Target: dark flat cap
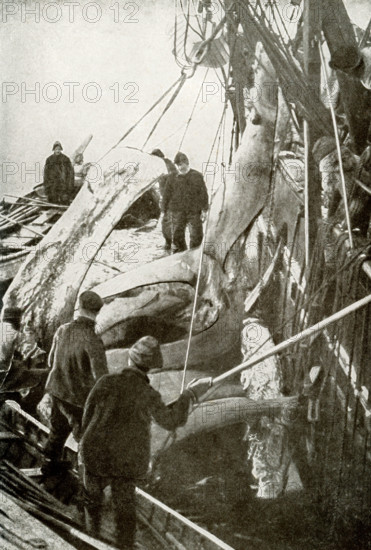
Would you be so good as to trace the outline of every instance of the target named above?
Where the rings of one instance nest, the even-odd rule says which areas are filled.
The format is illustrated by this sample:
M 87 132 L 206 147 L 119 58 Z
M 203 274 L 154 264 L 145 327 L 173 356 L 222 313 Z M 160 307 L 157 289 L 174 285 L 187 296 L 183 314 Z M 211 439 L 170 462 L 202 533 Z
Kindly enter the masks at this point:
M 103 305 L 103 301 L 99 295 L 92 291 L 84 291 L 79 297 L 79 306 L 84 309 L 93 313 L 99 312 Z

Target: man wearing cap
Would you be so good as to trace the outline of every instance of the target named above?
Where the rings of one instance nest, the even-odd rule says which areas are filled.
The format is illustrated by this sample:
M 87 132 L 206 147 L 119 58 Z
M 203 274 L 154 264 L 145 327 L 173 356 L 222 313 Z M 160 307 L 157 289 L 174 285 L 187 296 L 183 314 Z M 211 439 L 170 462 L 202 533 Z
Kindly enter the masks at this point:
M 190 168 L 188 158 L 184 153 L 178 152 L 175 157 L 174 162 L 178 171 L 176 175 L 169 177 L 164 194 L 163 205 L 164 212 L 169 211 L 172 224 L 173 236 L 173 240 L 175 248 L 174 252 L 186 251 L 185 230 L 188 224 L 190 233 L 190 248 L 198 247 L 202 243 L 203 233 L 202 221 L 208 208 L 208 195 L 205 183 L 202 174 L 195 170 Z
M 165 191 L 167 184 L 169 180 L 169 175 L 175 175 L 177 171 L 173 163 L 170 159 L 166 158 L 163 152 L 159 149 L 155 149 L 150 153 L 153 155 L 163 159 L 166 165 L 168 171 L 168 175 L 164 175 L 160 177 L 159 182 L 159 186 L 161 198 L 162 227 L 162 231 L 165 241 L 164 249 L 170 251 L 172 244 L 172 228 L 171 219 L 169 211 L 164 209 L 164 199 Z
M 44 170 L 44 186 L 48 201 L 51 203 L 56 204 L 69 205 L 72 200 L 73 200 L 75 192 L 74 185 L 74 170 L 70 159 L 62 153 L 63 148 L 60 142 L 56 141 L 53 146 L 53 154 L 46 159 Z
M 86 291 L 79 296 L 79 311 L 76 319 L 59 327 L 54 337 L 49 357 L 49 365 L 51 369 L 45 388 L 47 394 L 51 396 L 51 403 L 50 434 L 45 449 L 46 461 L 42 472 L 47 473 L 55 467 L 55 463 L 60 460 L 65 442 L 71 430 L 76 440 L 79 440 L 84 405 L 88 395 L 97 380 L 108 372 L 106 358 L 102 340 L 95 332 L 95 319 L 103 304 L 103 300 L 94 292 Z
M 140 339 L 130 348 L 128 362 L 121 372 L 104 376 L 99 380 L 89 395 L 85 407 L 79 451 L 79 456 L 83 466 L 83 482 L 87 494 L 86 513 L 87 527 L 92 534 L 99 536 L 102 506 L 103 491 L 106 486 L 111 486 L 116 535 L 116 546 L 123 550 L 132 550 L 134 542 L 136 524 L 135 501 L 135 486 L 139 480 L 145 480 L 150 458 L 150 428 L 152 419 L 167 430 L 173 430 L 186 423 L 190 402 L 198 398 L 209 389 L 211 382 L 209 378 L 191 382 L 186 389 L 175 402 L 167 406 L 163 402 L 160 394 L 151 386 L 147 375 L 150 369 L 162 367 L 162 356 L 158 341 L 149 335 Z

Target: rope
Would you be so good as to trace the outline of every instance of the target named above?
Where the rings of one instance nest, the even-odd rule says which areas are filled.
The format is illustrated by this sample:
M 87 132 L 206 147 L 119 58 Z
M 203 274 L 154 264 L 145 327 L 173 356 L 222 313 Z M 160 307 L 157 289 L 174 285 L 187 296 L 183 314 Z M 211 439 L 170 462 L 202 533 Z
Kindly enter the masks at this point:
M 186 128 L 185 129 L 179 145 L 178 150 L 180 151 L 190 124 L 191 120 L 192 122 L 193 115 L 203 88 L 204 83 L 206 78 L 209 71 L 209 67 L 205 73 L 204 77 L 198 92 L 189 118 L 186 124 Z
M 185 361 L 184 365 L 183 372 L 181 387 L 181 394 L 184 390 L 186 373 L 188 364 L 194 321 L 198 296 L 198 292 L 199 288 L 203 257 L 206 239 L 207 228 L 210 214 L 210 209 L 208 211 L 203 238 L 201 245 L 199 262 L 195 292 L 195 296 L 193 304 L 191 320 L 189 333 L 188 337 Z M 211 149 L 208 161 L 208 165 L 209 164 L 211 157 L 217 138 L 222 126 L 223 121 L 226 111 L 227 104 L 225 103 L 222 114 L 213 143 Z M 210 195 L 212 194 L 216 171 L 215 170 L 214 174 Z
M 114 146 L 113 146 L 97 161 L 98 163 L 104 158 L 124 140 L 140 123 L 156 106 L 160 103 L 183 78 L 182 74 L 162 95 L 146 112 L 134 125 L 130 127 Z
M 339 168 L 342 186 L 343 198 L 346 219 L 349 241 L 350 246 L 353 250 L 354 246 L 351 225 L 349 210 L 348 201 L 346 190 L 345 178 L 343 169 L 341 153 L 340 143 L 337 126 L 335 112 L 332 101 L 329 101 L 330 108 L 333 125 L 334 132 L 336 143 L 337 152 L 339 163 Z M 327 71 L 324 59 L 321 43 L 318 41 L 320 55 L 325 79 L 325 83 L 327 92 L 330 98 L 330 90 L 328 80 Z
M 164 115 L 168 110 L 171 106 L 178 95 L 184 84 L 187 79 L 187 75 L 183 72 L 181 76 L 177 81 L 178 85 L 176 89 L 168 102 L 160 116 L 152 128 L 149 134 L 142 147 L 143 150 L 144 148 L 155 131 Z

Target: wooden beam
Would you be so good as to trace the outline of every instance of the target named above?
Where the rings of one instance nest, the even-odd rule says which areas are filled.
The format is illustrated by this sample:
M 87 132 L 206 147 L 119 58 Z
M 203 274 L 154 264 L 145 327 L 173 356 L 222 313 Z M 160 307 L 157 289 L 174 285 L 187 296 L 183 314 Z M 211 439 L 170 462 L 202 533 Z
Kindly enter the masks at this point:
M 315 142 L 320 136 L 313 125 L 311 125 L 311 120 L 305 120 L 304 125 L 305 167 L 304 208 L 305 212 L 305 252 L 306 266 L 308 266 L 316 238 L 318 225 L 318 221 L 321 217 L 321 184 L 318 170 L 312 154 L 312 149 Z M 319 53 L 318 44 L 321 26 L 321 13 L 319 0 L 307 0 L 304 2 L 303 23 L 303 39 L 304 69 L 308 83 L 309 93 L 320 102 L 321 62 Z

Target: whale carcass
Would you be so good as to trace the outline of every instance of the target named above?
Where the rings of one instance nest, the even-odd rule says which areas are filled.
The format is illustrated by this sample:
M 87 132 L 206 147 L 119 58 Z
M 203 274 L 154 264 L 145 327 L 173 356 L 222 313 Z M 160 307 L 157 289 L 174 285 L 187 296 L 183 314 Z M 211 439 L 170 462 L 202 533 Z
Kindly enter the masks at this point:
M 150 188 L 159 177 L 166 172 L 165 163 L 160 159 L 131 148 L 117 147 L 103 160 L 101 177 L 96 182 L 89 178 L 71 206 L 41 243 L 37 253 L 27 261 L 12 283 L 4 299 L 5 304 L 17 304 L 25 310 L 25 321 L 31 320 L 40 341 L 45 347 L 49 346 L 54 332 L 60 324 L 72 318 L 79 291 L 94 257 L 85 258 L 84 251 L 94 249 L 98 251 L 123 214 L 138 197 Z M 261 91 L 254 106 L 261 116 L 259 124 L 248 122 L 233 165 L 214 195 L 211 205 L 201 272 L 195 324 L 190 347 L 189 365 L 195 367 L 204 364 L 212 364 L 236 347 L 241 319 L 239 309 L 226 291 L 228 281 L 224 271 L 224 264 L 228 254 L 236 241 L 262 210 L 266 203 L 270 182 L 274 142 L 274 122 L 277 107 L 276 94 L 271 92 L 276 83 L 268 58 L 258 43 L 256 55 L 263 63 L 255 68 L 255 86 Z M 125 359 L 131 333 L 139 334 L 133 327 L 145 327 L 147 333 L 163 322 L 165 337 L 160 339 L 166 368 L 178 368 L 183 365 L 187 343 L 189 325 L 199 266 L 200 248 L 165 257 L 112 278 L 92 288 L 104 298 L 105 304 L 98 318 L 98 328 L 108 349 L 109 366 L 115 371 Z

